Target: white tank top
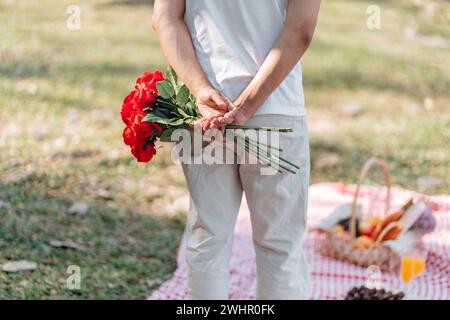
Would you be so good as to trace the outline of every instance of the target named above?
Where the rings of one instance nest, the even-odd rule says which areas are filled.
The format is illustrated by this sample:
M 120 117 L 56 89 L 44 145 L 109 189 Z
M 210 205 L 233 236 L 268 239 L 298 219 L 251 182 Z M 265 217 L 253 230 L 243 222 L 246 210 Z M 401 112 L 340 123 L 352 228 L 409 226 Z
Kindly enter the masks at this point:
M 210 82 L 216 89 L 220 90 L 232 100 L 236 99 L 256 74 L 263 62 L 269 51 L 278 39 L 283 30 L 288 0 L 186 0 L 185 21 L 189 30 L 198 59 Z M 302 72 L 300 63 L 298 63 L 286 78 L 257 111 L 256 114 L 279 114 L 297 116 L 306 114 L 302 81 Z

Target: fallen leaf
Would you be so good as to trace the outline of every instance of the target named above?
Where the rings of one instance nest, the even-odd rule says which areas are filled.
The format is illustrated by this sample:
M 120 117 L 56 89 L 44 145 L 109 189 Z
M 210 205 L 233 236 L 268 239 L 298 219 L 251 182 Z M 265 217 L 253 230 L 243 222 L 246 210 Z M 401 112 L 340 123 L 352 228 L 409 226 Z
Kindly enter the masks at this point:
M 10 209 L 11 207 L 10 203 L 3 201 L 0 200 L 0 209 Z
M 81 202 L 76 202 L 69 208 L 68 212 L 69 214 L 80 215 L 85 215 L 89 210 L 89 206 L 87 203 Z
M 100 152 L 96 152 L 88 150 L 76 150 L 72 152 L 71 151 L 70 156 L 73 158 L 81 158 L 90 157 L 94 156 L 94 155 L 99 153 Z
M 16 83 L 16 90 L 19 92 L 24 92 L 32 95 L 36 94 L 36 93 L 38 89 L 38 85 L 35 83 L 29 80 L 21 80 Z
M 53 154 L 52 158 L 56 158 L 54 159 L 61 158 L 69 158 L 76 159 L 92 157 L 100 153 L 98 152 L 97 152 L 86 150 L 74 150 L 76 151 L 68 152 L 58 152 L 54 154 Z
M 112 200 L 114 199 L 110 192 L 108 190 L 104 189 L 92 189 L 91 191 L 90 189 L 90 194 L 97 198 L 104 200 Z
M 53 139 L 51 143 L 53 148 L 63 148 L 67 143 L 67 139 L 64 137 L 59 137 L 55 139 Z
M 50 246 L 55 247 L 69 249 L 73 249 L 81 251 L 87 250 L 82 246 L 72 241 L 68 240 L 62 241 L 56 240 L 52 240 L 49 242 Z
M 356 101 L 352 101 L 341 105 L 337 108 L 342 114 L 351 117 L 355 117 L 359 115 L 363 112 L 360 102 Z
M 339 155 L 332 153 L 326 153 L 319 155 L 319 156 L 315 163 L 315 168 L 318 169 L 331 168 L 336 166 L 340 163 L 341 159 Z
M 161 284 L 162 282 L 162 280 L 160 279 L 149 279 L 151 280 L 147 280 L 147 285 L 149 288 L 153 288 Z
M 8 262 L 2 265 L 2 270 L 6 272 L 11 272 L 30 271 L 34 270 L 37 268 L 37 264 L 35 262 L 24 260 L 20 260 L 18 261 L 14 261 Z
M 146 188 L 144 188 L 145 195 L 148 200 L 151 200 L 163 196 L 164 192 L 164 190 L 157 186 L 151 185 Z
M 30 170 L 23 172 L 19 172 L 13 173 L 9 181 L 15 183 L 21 183 L 28 180 L 32 177 L 34 173 L 32 170 Z
M 132 264 L 137 263 L 140 261 L 134 256 L 126 256 L 124 259 L 126 262 L 127 263 Z
M 112 283 L 107 283 L 107 287 L 110 289 L 112 289 L 117 288 L 117 285 Z
M 164 209 L 163 209 L 166 214 L 173 215 L 177 214 L 181 212 L 187 212 L 189 207 L 189 195 L 185 195 L 177 198 L 172 202 L 167 203 L 164 207 Z
M 19 284 L 21 287 L 27 287 L 29 285 L 29 281 L 28 281 L 24 279 L 25 280 L 20 281 Z
M 430 97 L 426 97 L 424 100 L 424 106 L 427 111 L 432 111 L 434 108 L 434 100 Z

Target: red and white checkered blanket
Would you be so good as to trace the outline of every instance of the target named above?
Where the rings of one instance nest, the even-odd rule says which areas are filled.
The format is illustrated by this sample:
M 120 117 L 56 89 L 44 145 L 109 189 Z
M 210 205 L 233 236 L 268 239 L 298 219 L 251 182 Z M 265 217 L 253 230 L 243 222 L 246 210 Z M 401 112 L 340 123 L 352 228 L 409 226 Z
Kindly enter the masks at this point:
M 426 196 L 410 191 L 395 187 L 392 191 L 392 209 L 398 208 L 411 197 L 416 199 L 422 198 L 433 208 L 437 221 L 437 229 L 432 233 L 425 236 L 423 242 L 428 252 L 427 269 L 425 274 L 415 279 L 415 295 L 423 299 L 450 299 L 450 196 Z M 344 262 L 336 261 L 319 255 L 313 250 L 317 236 L 312 232 L 308 232 L 305 236 L 305 248 L 311 269 L 312 285 L 309 299 L 342 299 L 351 287 L 364 284 L 367 276 L 367 269 Z M 248 210 L 245 201 L 242 205 L 235 231 L 235 235 L 230 266 L 229 299 L 255 299 L 256 275 L 255 257 L 252 244 L 251 227 Z M 336 183 L 314 184 L 310 189 L 308 226 L 312 227 L 339 205 L 351 202 L 356 187 Z M 185 251 L 184 240 L 182 240 L 177 254 L 178 266 L 172 278 L 164 283 L 150 295 L 149 299 L 180 300 L 187 299 L 186 279 L 187 269 L 185 258 Z M 364 206 L 373 202 L 373 195 L 382 193 L 378 188 L 365 186 L 361 190 L 360 203 Z M 382 283 L 393 288 L 401 288 L 401 281 L 398 275 L 390 273 L 382 273 Z

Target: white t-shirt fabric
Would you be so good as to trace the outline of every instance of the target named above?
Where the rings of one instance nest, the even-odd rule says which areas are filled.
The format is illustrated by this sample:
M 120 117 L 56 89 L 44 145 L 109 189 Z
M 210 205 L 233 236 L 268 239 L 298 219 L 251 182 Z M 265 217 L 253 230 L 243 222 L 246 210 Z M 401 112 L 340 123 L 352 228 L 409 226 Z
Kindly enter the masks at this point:
M 267 55 L 283 31 L 287 8 L 288 0 L 186 0 L 185 16 L 184 18 L 190 33 L 199 62 L 212 85 L 217 89 L 223 92 L 230 100 L 235 100 L 246 87 L 258 71 Z M 306 115 L 302 78 L 302 71 L 300 61 L 280 85 L 259 108 L 255 114 L 277 114 L 293 116 L 301 116 Z

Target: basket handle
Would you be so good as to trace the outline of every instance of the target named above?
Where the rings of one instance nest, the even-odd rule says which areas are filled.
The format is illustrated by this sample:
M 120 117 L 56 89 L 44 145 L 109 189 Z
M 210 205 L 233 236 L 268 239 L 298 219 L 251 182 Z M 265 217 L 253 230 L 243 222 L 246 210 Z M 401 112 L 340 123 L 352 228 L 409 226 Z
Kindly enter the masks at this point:
M 360 173 L 357 186 L 356 192 L 355 192 L 352 204 L 350 222 L 350 235 L 354 240 L 356 237 L 356 213 L 357 201 L 359 196 L 360 188 L 369 171 L 373 166 L 377 165 L 382 170 L 387 188 L 386 194 L 385 205 L 385 214 L 387 214 L 389 210 L 390 205 L 391 183 L 391 177 L 389 172 L 388 165 L 383 160 L 372 158 L 365 163 Z

